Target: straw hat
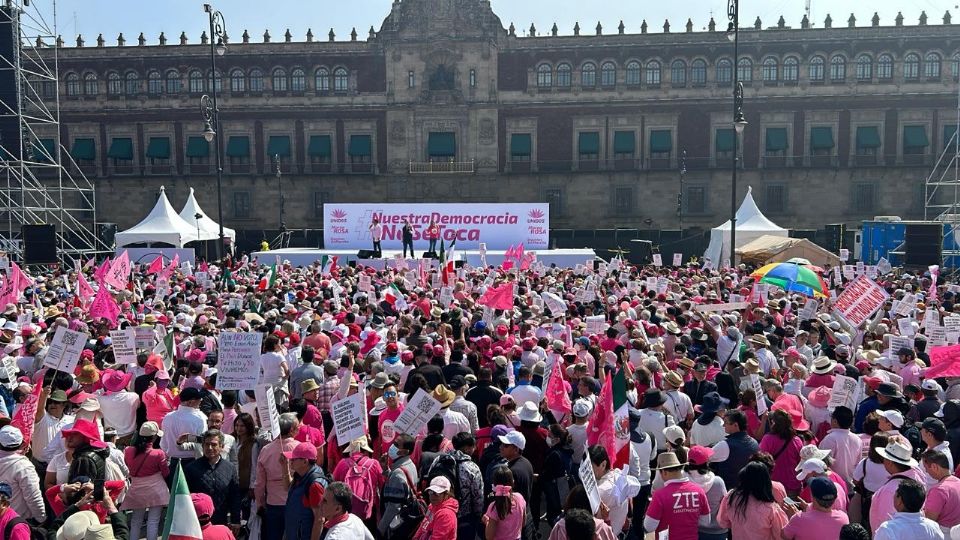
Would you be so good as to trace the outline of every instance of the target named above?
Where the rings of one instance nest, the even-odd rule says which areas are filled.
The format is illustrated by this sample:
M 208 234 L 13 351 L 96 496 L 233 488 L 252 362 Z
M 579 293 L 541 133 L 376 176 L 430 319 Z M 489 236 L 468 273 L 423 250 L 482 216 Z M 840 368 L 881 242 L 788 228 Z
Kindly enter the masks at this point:
M 687 464 L 685 462 L 681 463 L 674 452 L 664 452 L 657 457 L 657 470 L 670 469 L 677 468 Z
M 441 384 L 436 387 L 431 396 L 439 402 L 440 402 L 442 407 L 445 408 L 452 404 L 456 398 L 456 394 L 445 385 Z

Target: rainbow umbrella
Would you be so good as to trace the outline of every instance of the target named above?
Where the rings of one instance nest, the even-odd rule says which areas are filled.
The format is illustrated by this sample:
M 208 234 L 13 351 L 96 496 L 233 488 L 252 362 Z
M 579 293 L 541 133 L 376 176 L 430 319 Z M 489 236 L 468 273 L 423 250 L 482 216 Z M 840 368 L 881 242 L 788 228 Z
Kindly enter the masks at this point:
M 759 282 L 773 285 L 781 288 L 786 291 L 799 293 L 811 297 L 825 297 L 829 295 L 827 286 L 816 272 L 807 267 L 792 263 L 773 263 L 764 266 L 754 272 L 751 276 Z

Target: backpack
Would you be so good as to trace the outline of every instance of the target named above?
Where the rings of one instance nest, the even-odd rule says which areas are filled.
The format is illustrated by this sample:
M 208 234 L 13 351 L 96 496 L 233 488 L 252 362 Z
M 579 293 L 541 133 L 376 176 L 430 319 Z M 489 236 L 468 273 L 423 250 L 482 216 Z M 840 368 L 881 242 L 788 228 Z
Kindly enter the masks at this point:
M 364 520 L 368 519 L 372 516 L 373 504 L 376 494 L 376 488 L 370 474 L 372 467 L 369 463 L 373 459 L 367 458 L 367 464 L 363 466 L 352 458 L 348 458 L 351 463 L 343 482 L 351 489 L 352 495 L 352 508 L 351 512 Z
M 386 536 L 391 540 L 409 540 L 414 534 L 425 517 L 427 512 L 427 506 L 422 497 L 417 491 L 409 475 L 404 468 L 400 468 L 410 492 L 410 496 L 406 502 L 404 502 L 397 513 L 388 525 L 388 531 Z
M 11 538 L 13 529 L 16 525 L 21 523 L 26 525 L 30 530 L 30 536 L 31 540 L 46 540 L 47 534 L 46 530 L 38 527 L 34 527 L 21 517 L 17 516 L 9 521 L 4 528 L 3 533 L 3 539 L 7 539 Z
M 450 453 L 444 453 L 439 455 L 430 466 L 422 482 L 422 486 L 429 486 L 432 479 L 438 476 L 445 476 L 450 482 L 453 489 L 454 496 L 459 499 L 461 495 L 461 489 L 459 475 L 460 464 L 469 461 L 468 459 L 459 459 Z

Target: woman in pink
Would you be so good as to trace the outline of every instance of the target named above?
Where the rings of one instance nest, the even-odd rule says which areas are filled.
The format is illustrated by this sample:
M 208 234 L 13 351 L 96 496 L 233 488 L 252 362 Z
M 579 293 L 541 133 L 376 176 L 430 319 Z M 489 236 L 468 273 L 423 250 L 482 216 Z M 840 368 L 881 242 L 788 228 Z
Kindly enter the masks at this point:
M 564 513 L 577 509 L 584 510 L 589 513 L 593 514 L 588 495 L 582 485 L 577 485 L 570 492 L 564 504 Z M 616 540 L 612 528 L 602 519 L 594 517 L 595 527 L 595 535 L 593 540 Z M 568 540 L 565 526 L 565 522 L 562 517 L 553 527 L 547 540 Z M 605 511 L 601 507 L 601 513 Z
M 774 464 L 772 479 L 782 483 L 790 495 L 794 496 L 798 495 L 802 487 L 801 483 L 796 477 L 795 469 L 800 460 L 800 450 L 804 443 L 796 434 L 794 427 L 794 422 L 790 415 L 784 410 L 775 410 L 769 415 L 770 427 L 770 432 L 763 437 L 759 446 L 760 451 L 769 453 L 773 456 Z M 806 422 L 800 417 L 799 419 L 804 425 L 799 426 L 802 430 Z
M 770 474 L 766 466 L 761 463 L 752 462 L 747 464 L 738 475 L 739 485 L 724 496 L 717 514 L 717 523 L 722 527 L 729 529 L 733 538 L 740 540 L 768 540 L 781 538 L 782 530 L 789 521 L 785 513 L 774 499 Z
M 158 438 L 164 436 L 156 422 L 147 421 L 140 427 L 135 444 L 124 449 L 124 460 L 130 472 L 131 484 L 122 505 L 122 510 L 132 510 L 130 525 L 132 531 L 140 531 L 146 515 L 146 540 L 155 540 L 158 536 L 160 517 L 169 500 L 169 492 L 165 479 L 170 474 L 165 453 L 158 448 L 154 448 Z
M 743 391 L 740 396 L 740 400 L 741 404 L 739 408 L 747 417 L 747 433 L 759 442 L 759 437 L 757 434 L 761 424 L 756 407 L 757 396 L 754 390 L 750 389 Z
M 522 495 L 512 491 L 514 481 L 512 471 L 505 465 L 500 465 L 494 469 L 492 477 L 493 487 L 493 499 L 482 519 L 485 529 L 485 540 L 520 540 L 526 509 L 526 503 Z
M 154 380 L 143 395 L 141 400 L 146 409 L 146 416 L 148 420 L 161 424 L 164 416 L 175 409 L 175 400 L 173 395 L 169 388 L 170 376 L 164 368 L 155 373 Z

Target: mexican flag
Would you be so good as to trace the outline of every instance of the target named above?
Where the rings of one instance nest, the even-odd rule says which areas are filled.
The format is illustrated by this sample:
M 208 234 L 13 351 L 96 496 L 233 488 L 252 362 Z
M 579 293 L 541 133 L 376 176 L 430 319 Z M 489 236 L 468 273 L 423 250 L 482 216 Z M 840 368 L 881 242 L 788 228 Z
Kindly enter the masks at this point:
M 174 335 L 172 331 L 167 333 L 161 341 L 154 347 L 153 352 L 162 356 L 164 365 L 168 370 L 172 368 L 175 362 L 175 355 L 176 351 L 174 341 Z
M 454 239 L 449 246 L 449 250 L 445 252 L 443 242 L 441 240 L 440 264 L 440 268 L 443 285 L 449 285 L 450 277 L 455 271 L 454 257 L 456 240 Z
M 169 540 L 202 540 L 203 536 L 201 528 L 182 469 L 178 462 L 170 490 L 170 496 L 162 533 L 162 538 Z
M 273 287 L 275 283 L 276 279 L 276 264 L 270 265 L 270 267 L 268 272 L 263 276 L 262 276 L 258 285 L 258 290 L 266 290 Z
M 629 449 L 630 435 L 628 409 L 628 402 L 626 396 L 626 377 L 625 370 L 621 369 L 612 379 L 608 373 L 591 420 L 589 425 L 588 440 L 589 445 L 600 444 L 605 447 L 610 458 L 612 468 L 618 468 L 629 463 Z
M 383 290 L 383 299 L 396 309 L 399 310 L 405 310 L 408 306 L 402 293 L 394 283 L 391 283 L 390 286 Z
M 327 275 L 332 274 L 336 271 L 337 267 L 338 257 L 334 256 L 323 255 L 321 259 L 321 275 Z

